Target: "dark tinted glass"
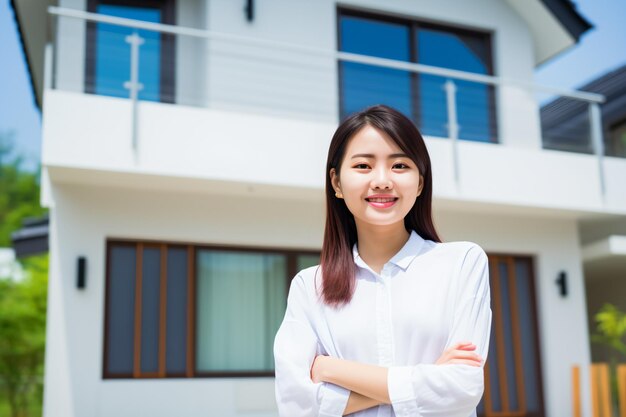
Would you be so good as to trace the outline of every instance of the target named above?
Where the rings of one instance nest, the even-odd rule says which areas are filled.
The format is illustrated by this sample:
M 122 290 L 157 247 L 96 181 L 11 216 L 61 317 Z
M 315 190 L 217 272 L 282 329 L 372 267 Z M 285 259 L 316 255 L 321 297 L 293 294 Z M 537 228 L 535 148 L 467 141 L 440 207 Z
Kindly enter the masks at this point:
M 167 318 L 166 327 L 167 331 L 166 352 L 166 368 L 168 374 L 177 374 L 184 373 L 186 369 L 187 327 L 187 299 L 188 281 L 187 248 L 169 248 L 167 259 Z
M 410 72 L 350 62 L 340 62 L 341 104 L 341 118 L 374 104 L 386 104 L 394 107 L 409 117 L 412 113 L 411 90 L 411 79 Z M 349 16 L 341 16 L 340 21 L 341 40 L 340 51 L 404 61 L 410 61 L 409 29 L 407 25 Z
M 529 261 L 524 260 L 516 260 L 515 264 L 516 284 L 516 288 L 518 300 L 520 323 L 520 340 L 522 348 L 522 358 L 524 365 L 524 381 L 526 405 L 527 412 L 540 412 L 541 406 L 539 392 L 539 386 L 534 382 L 541 379 L 541 375 L 537 375 L 538 361 L 536 350 L 537 343 L 535 333 L 535 311 L 532 290 L 532 278 Z
M 108 280 L 107 309 L 108 336 L 107 354 L 108 374 L 132 374 L 133 368 L 134 325 L 136 254 L 135 246 L 113 246 L 110 250 L 110 267 Z
M 160 279 L 160 248 L 144 248 L 143 252 L 142 273 L 142 293 L 141 316 L 141 372 L 158 372 L 159 324 Z

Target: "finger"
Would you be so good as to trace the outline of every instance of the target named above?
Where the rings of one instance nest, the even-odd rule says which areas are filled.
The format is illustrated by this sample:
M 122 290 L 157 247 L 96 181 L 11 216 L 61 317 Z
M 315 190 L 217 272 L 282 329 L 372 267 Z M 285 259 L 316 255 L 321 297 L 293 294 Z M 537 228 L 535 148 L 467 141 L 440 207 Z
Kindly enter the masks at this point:
M 445 351 L 450 351 L 467 347 L 471 346 L 473 344 L 466 342 L 459 342 L 447 348 Z
M 461 350 L 457 350 L 452 352 L 447 356 L 451 358 L 467 359 L 479 361 L 483 361 L 482 360 L 481 356 L 475 353 Z
M 453 360 L 460 360 L 471 361 L 475 363 L 481 364 L 485 361 L 478 355 L 474 353 L 460 350 L 454 350 L 456 351 L 449 352 L 439 358 L 436 364 L 444 364 L 449 362 Z
M 473 345 L 468 345 L 460 346 L 455 350 L 462 350 L 469 351 L 476 350 L 477 348 L 477 346 L 472 344 Z
M 475 361 L 468 360 L 462 359 L 454 359 L 449 361 L 448 360 L 447 364 L 463 364 L 471 366 L 479 367 L 482 365 L 481 364 Z
M 444 355 L 448 356 L 449 355 L 454 355 L 456 351 L 457 352 L 471 352 L 475 350 L 477 348 L 474 346 L 461 346 L 457 348 L 453 346 L 444 351 Z
M 462 348 L 468 348 L 475 347 L 475 346 L 472 342 L 466 341 L 464 342 L 460 342 L 454 345 L 453 348 L 459 349 Z

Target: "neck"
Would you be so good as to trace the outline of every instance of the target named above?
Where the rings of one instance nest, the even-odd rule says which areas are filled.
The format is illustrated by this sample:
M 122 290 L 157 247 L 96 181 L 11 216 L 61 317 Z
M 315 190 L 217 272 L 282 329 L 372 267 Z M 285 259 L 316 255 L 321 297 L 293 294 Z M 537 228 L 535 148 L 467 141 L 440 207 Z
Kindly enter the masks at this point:
M 382 266 L 386 263 L 405 245 L 409 238 L 410 234 L 405 228 L 403 221 L 391 225 L 381 226 L 368 224 L 364 224 L 355 219 L 357 231 L 358 247 L 359 254 L 365 263 L 376 272 L 380 273 Z

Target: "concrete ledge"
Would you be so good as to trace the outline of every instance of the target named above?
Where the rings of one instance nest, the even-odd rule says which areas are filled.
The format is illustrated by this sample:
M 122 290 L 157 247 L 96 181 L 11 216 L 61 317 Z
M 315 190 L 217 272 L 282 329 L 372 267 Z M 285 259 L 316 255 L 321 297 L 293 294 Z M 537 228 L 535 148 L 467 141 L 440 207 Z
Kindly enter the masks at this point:
M 619 257 L 626 259 L 626 236 L 622 235 L 612 235 L 604 239 L 585 245 L 582 250 L 584 262 L 600 259 Z

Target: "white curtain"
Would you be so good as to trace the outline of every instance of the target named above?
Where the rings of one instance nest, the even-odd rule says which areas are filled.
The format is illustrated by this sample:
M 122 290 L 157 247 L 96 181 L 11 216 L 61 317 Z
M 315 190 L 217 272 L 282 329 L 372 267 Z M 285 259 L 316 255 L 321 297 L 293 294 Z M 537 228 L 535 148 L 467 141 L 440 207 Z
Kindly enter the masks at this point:
M 238 252 L 199 250 L 197 254 L 197 347 L 196 354 L 198 371 L 251 371 L 273 370 L 274 365 L 272 348 L 274 336 L 283 317 L 286 306 L 286 260 L 285 255 Z

